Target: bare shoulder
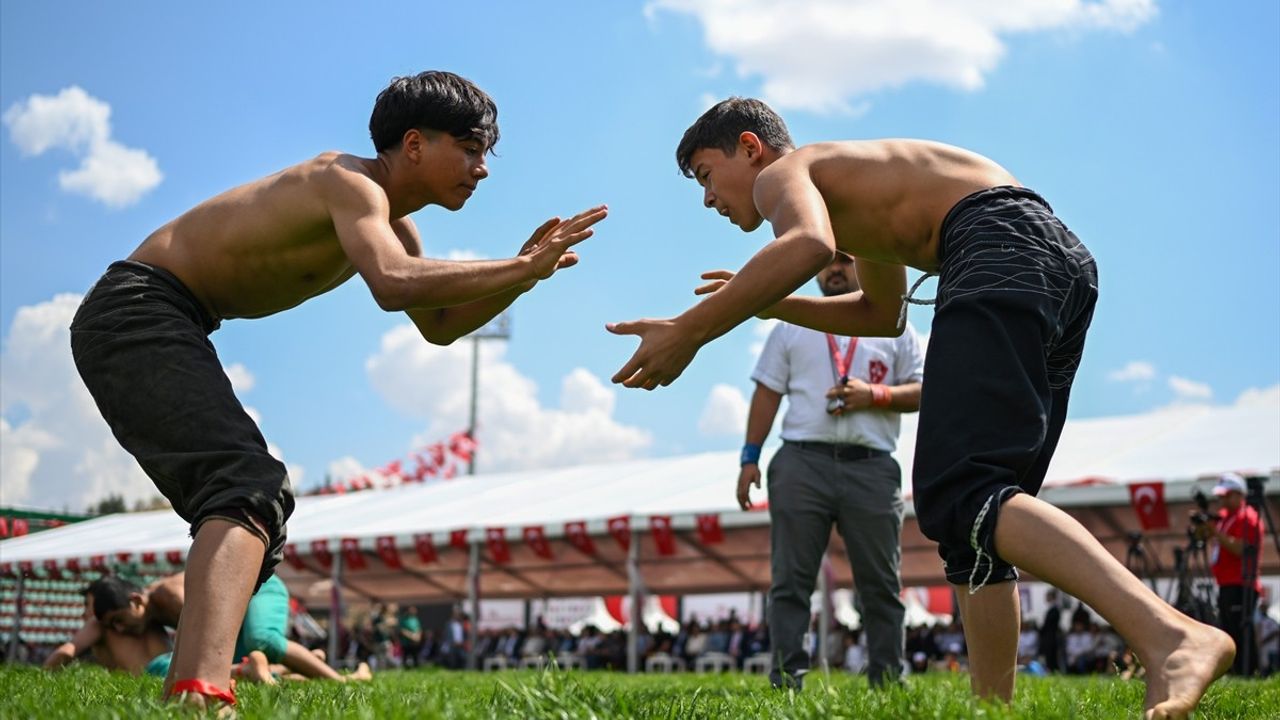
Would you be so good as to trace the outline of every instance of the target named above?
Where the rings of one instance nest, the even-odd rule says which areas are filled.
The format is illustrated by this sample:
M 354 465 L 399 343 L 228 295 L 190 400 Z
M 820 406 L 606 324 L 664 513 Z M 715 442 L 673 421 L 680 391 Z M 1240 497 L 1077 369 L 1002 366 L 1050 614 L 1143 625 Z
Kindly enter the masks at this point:
M 301 165 L 308 178 L 317 182 L 323 196 L 327 202 L 348 205 L 371 205 L 375 207 L 386 207 L 388 203 L 385 190 L 373 177 L 370 161 L 350 154 L 335 152 L 325 152 Z

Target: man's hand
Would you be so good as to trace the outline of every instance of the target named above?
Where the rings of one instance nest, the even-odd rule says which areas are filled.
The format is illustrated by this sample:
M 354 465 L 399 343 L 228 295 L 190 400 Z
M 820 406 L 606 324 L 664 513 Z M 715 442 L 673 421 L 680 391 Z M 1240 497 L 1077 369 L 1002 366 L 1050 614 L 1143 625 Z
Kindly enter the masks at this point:
M 701 343 L 678 325 L 675 319 L 660 320 L 644 319 L 635 321 L 607 324 L 606 328 L 612 333 L 620 335 L 638 335 L 642 343 L 627 363 L 612 378 L 612 383 L 621 383 L 626 387 L 650 390 L 669 385 L 679 377 L 701 347 Z
M 737 491 L 737 499 L 741 509 L 745 511 L 751 510 L 752 504 L 750 497 L 750 486 L 754 484 L 758 490 L 761 486 L 760 482 L 761 474 L 758 465 L 753 463 L 749 463 L 742 465 L 738 482 Z
M 694 295 L 711 295 L 726 286 L 735 276 L 736 272 L 725 270 L 715 270 L 702 273 L 700 278 L 711 281 L 694 289 Z M 768 319 L 774 317 L 772 313 L 773 307 L 769 307 L 755 316 L 760 319 Z
M 825 395 L 829 399 L 840 397 L 845 405 L 831 414 L 838 416 L 856 410 L 864 409 L 871 406 L 873 397 L 870 386 L 858 378 L 849 378 L 844 385 L 838 385 L 831 388 Z
M 607 207 L 602 205 L 590 209 L 563 221 L 558 218 L 552 218 L 536 229 L 529 239 L 522 247 L 518 255 L 529 257 L 533 265 L 534 281 L 550 277 L 556 270 L 574 265 L 578 262 L 578 255 L 570 249 L 593 234 L 592 226 L 607 216 Z

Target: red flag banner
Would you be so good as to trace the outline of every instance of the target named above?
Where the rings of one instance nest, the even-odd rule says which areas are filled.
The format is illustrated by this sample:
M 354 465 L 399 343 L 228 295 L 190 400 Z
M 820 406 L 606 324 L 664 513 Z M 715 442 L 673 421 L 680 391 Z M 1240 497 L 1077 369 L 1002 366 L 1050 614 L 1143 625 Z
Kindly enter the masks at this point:
M 48 559 L 43 562 L 44 568 L 51 578 L 57 579 L 61 579 L 61 573 L 58 567 L 56 559 Z
M 659 554 L 663 556 L 674 555 L 676 551 L 674 535 L 672 529 L 670 516 L 650 516 L 650 528 Z
M 399 569 L 403 566 L 397 550 L 394 536 L 385 536 L 376 538 L 376 551 L 379 557 L 386 566 L 391 569 Z
M 115 556 L 117 562 L 121 564 L 127 564 L 131 562 L 132 555 L 128 552 L 118 552 Z
M 676 619 L 678 612 L 678 600 L 677 596 L 671 595 L 661 595 L 659 598 L 659 603 L 662 610 L 669 618 Z
M 425 449 L 428 451 L 432 467 L 439 468 L 444 465 L 446 458 L 446 450 L 443 443 L 434 443 Z
M 79 558 L 69 558 L 66 562 L 66 568 L 70 571 L 76 573 L 81 572 L 81 567 L 80 563 Z
M 1144 531 L 1169 527 L 1168 511 L 1164 495 L 1164 482 L 1135 483 L 1128 486 L 1131 503 Z
M 10 532 L 8 518 L 6 517 L 0 516 L 0 538 L 4 538 L 8 536 Z
M 617 516 L 619 517 L 609 518 L 607 522 L 608 531 L 620 545 L 624 552 L 629 550 L 631 538 L 629 516 Z
M 328 569 L 332 567 L 333 557 L 329 549 L 327 540 L 322 539 L 312 541 L 310 545 L 311 553 L 316 560 L 323 568 Z
M 581 552 L 587 555 L 595 555 L 595 549 L 594 544 L 586 529 L 586 524 L 583 520 L 574 522 L 569 522 L 565 524 L 565 535 L 569 542 L 577 549 Z
M 468 531 L 464 529 L 452 531 L 450 535 L 450 546 L 460 550 L 467 550 L 469 546 L 467 538 Z
M 286 562 L 296 570 L 300 571 L 305 569 L 305 565 L 299 555 L 295 544 L 290 543 L 285 545 L 283 551 L 283 555 Z
M 30 561 L 20 561 L 18 564 L 19 571 L 23 574 L 28 576 L 32 574 L 33 570 L 33 563 Z
M 4 576 L 7 577 L 13 575 L 13 567 L 11 563 L 0 563 L 0 576 Z
M 714 544 L 722 542 L 724 538 L 723 532 L 720 523 L 718 514 L 703 514 L 696 517 L 699 538 L 701 543 L 706 544 Z
M 94 555 L 90 557 L 90 568 L 99 571 L 106 571 L 106 555 Z
M 492 561 L 496 564 L 506 564 L 510 562 L 510 549 L 505 536 L 505 529 L 500 527 L 486 529 L 486 540 Z
M 166 552 L 166 561 L 172 565 L 178 565 L 183 564 L 183 556 L 181 550 L 172 550 Z
M 628 618 L 624 606 L 624 596 L 618 595 L 614 596 L 606 596 L 604 599 L 607 612 L 614 620 L 621 624 L 625 624 Z
M 457 468 L 456 464 L 451 464 L 441 472 L 441 476 L 443 479 L 450 480 L 456 477 L 457 473 Z
M 449 442 L 449 452 L 459 459 L 464 462 L 470 462 L 477 444 L 470 434 L 466 431 L 461 431 L 451 436 Z
M 157 556 L 156 552 L 144 552 L 141 556 L 141 563 L 148 565 L 152 565 L 156 564 Z
M 341 548 L 347 568 L 353 570 L 362 570 L 366 568 L 367 564 L 363 553 L 360 548 L 358 539 L 354 538 L 343 538 L 341 541 Z
M 523 528 L 523 537 L 525 542 L 530 548 L 534 554 L 545 559 L 553 559 L 553 553 L 542 526 L 531 526 Z
M 435 563 L 438 558 L 431 534 L 420 534 L 414 536 L 415 548 L 420 561 L 424 564 L 428 564 Z M 464 542 L 465 540 L 465 530 L 464 532 Z
M 27 535 L 29 531 L 29 523 L 27 519 L 23 518 L 14 518 L 12 524 L 12 537 L 18 537 Z

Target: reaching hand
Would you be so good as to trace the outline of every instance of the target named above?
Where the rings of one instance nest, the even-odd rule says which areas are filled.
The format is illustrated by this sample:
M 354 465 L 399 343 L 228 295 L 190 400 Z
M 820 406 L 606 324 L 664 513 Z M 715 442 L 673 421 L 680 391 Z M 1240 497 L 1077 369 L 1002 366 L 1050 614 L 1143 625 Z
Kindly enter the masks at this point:
M 869 385 L 858 378 L 850 378 L 842 385 L 833 386 L 825 395 L 829 399 L 840 397 L 843 401 L 842 409 L 835 411 L 833 415 L 842 415 L 848 412 L 867 408 L 872 405 L 873 394 Z
M 641 344 L 628 362 L 612 378 L 612 382 L 622 384 L 626 387 L 650 390 L 669 385 L 676 380 L 692 360 L 701 344 L 677 325 L 675 320 L 643 320 L 609 324 L 605 327 L 612 333 L 622 335 L 638 335 L 641 339 Z
M 529 239 L 522 247 L 518 255 L 530 257 L 536 279 L 546 279 L 559 269 L 572 266 L 578 262 L 578 255 L 570 249 L 593 234 L 592 226 L 607 216 L 607 207 L 602 205 L 590 209 L 563 221 L 558 218 L 552 218 L 536 229 Z
M 723 287 L 734 277 L 736 273 L 725 270 L 715 270 L 702 273 L 700 277 L 705 280 L 709 280 L 713 281 L 698 287 L 694 291 L 695 295 L 704 295 L 714 293 Z

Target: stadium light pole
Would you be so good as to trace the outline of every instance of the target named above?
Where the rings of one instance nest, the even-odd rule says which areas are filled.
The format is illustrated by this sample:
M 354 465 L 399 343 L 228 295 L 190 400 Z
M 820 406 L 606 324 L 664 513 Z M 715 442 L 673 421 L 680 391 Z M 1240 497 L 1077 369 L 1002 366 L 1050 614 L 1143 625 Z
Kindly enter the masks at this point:
M 479 357 L 481 340 L 490 339 L 510 339 L 511 321 L 509 311 L 504 311 L 483 326 L 472 332 L 469 336 L 472 342 L 472 354 L 470 396 L 470 409 L 468 427 L 468 434 L 472 441 L 471 453 L 468 463 L 468 475 L 474 475 L 478 446 L 476 442 L 478 386 L 479 382 Z

